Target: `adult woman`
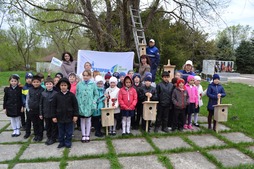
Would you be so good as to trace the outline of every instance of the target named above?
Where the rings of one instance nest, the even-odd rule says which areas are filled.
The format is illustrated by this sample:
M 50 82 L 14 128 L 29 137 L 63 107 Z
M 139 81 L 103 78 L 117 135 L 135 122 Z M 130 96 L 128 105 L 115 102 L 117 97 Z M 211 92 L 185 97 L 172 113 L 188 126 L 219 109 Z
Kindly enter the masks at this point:
M 141 81 L 143 81 L 145 77 L 146 72 L 150 72 L 151 67 L 150 66 L 150 58 L 146 55 L 142 55 L 140 58 L 140 64 L 136 64 L 136 62 L 134 66 L 139 68 L 139 73 L 141 76 Z
M 77 62 L 73 60 L 73 59 L 72 55 L 68 52 L 64 52 L 62 55 L 62 60 L 63 62 L 61 66 L 61 73 L 64 75 L 62 76 L 68 78 L 68 74 L 71 73 L 76 72 L 76 66 Z
M 193 62 L 191 60 L 187 60 L 183 67 L 183 70 L 179 70 L 179 71 L 182 75 L 182 77 L 185 81 L 186 84 L 187 82 L 187 77 L 190 75 L 195 76 L 196 74 L 192 71 L 193 69 Z

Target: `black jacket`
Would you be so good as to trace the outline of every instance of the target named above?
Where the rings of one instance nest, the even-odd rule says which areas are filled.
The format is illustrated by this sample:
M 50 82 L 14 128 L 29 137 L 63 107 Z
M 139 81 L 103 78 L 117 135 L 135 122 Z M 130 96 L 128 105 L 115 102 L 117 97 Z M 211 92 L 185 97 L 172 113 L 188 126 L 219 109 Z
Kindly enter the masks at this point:
M 145 98 L 144 99 L 143 101 L 147 101 L 147 96 L 145 94 L 148 92 L 152 94 L 152 98 L 151 96 L 150 101 L 158 101 L 157 93 L 156 88 L 152 86 L 148 87 L 147 88 L 144 84 L 144 86 L 142 86 L 142 90 L 143 94 L 142 95 L 144 96 L 141 96 Z
M 162 82 L 157 85 L 156 86 L 157 93 L 159 101 L 159 103 L 161 106 L 170 107 L 172 102 L 172 96 L 173 88 L 173 84 L 171 83 L 167 83 L 163 81 L 164 82 Z
M 45 91 L 42 92 L 40 100 L 40 115 L 41 115 L 45 118 L 52 118 L 53 116 L 51 109 L 51 105 L 53 100 L 54 95 L 58 92 L 54 90 L 50 91 L 45 90 Z
M 10 85 L 10 87 L 5 87 L 4 90 L 4 94 L 3 109 L 6 109 L 7 115 L 9 117 L 16 117 L 20 116 L 21 108 L 23 104 L 22 101 L 22 88 L 18 86 L 13 89 Z
M 27 105 L 26 107 L 30 114 L 37 114 L 39 115 L 40 100 L 41 94 L 44 90 L 45 89 L 40 86 L 37 88 L 31 87 L 29 90 L 26 100 Z
M 143 90 L 142 83 L 138 83 L 140 84 L 136 86 L 134 82 L 133 88 L 134 87 L 135 88 L 138 96 L 138 100 L 137 104 L 142 104 L 142 103 L 145 99 L 144 93 Z
M 53 115 L 53 118 L 57 118 L 57 121 L 60 123 L 67 123 L 72 122 L 74 116 L 78 117 L 79 113 L 78 112 L 78 103 L 76 98 L 74 94 L 68 91 L 65 95 L 61 92 L 56 93 L 53 99 L 52 104 L 51 110 Z

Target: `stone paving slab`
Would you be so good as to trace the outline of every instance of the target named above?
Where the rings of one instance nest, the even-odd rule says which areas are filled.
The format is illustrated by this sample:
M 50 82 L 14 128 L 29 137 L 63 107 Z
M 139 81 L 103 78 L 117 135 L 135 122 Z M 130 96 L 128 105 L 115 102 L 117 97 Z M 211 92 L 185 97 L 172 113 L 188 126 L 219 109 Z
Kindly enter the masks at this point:
M 154 151 L 153 149 L 147 141 L 143 138 L 136 138 L 134 139 L 130 138 L 128 139 L 124 139 L 112 140 L 112 142 L 115 148 L 117 154 L 124 153 L 134 153 L 147 152 Z
M 208 147 L 216 145 L 216 146 L 220 146 L 225 145 L 225 143 L 217 138 L 209 134 L 204 134 L 206 135 L 194 135 L 188 136 L 189 139 L 194 142 L 194 143 L 200 147 L 205 148 L 203 147 Z
M 0 112 L 0 120 L 3 121 L 1 120 L 10 121 L 10 118 L 8 117 L 7 116 L 5 113 L 2 112 L 4 111 Z
M 219 124 L 219 128 L 218 131 L 229 131 L 230 129 L 230 128 L 222 124 Z M 202 126 L 208 129 L 208 124 L 200 124 L 200 126 Z M 212 126 L 213 126 L 213 125 L 212 124 Z
M 8 169 L 8 165 L 6 164 L 0 164 L 0 169 Z
M 8 124 L 10 124 L 10 121 L 0 121 L 0 129 L 1 129 L 7 125 Z
M 121 164 L 122 164 L 124 169 L 156 169 L 165 169 L 165 168 L 158 160 L 156 156 L 136 156 L 132 157 L 124 157 L 118 158 L 120 163 Z
M 14 145 L 0 145 L 0 162 L 3 161 L 8 160 L 12 160 L 16 155 L 19 151 L 22 145 L 16 145 L 12 144 Z
M 25 133 L 26 132 L 21 132 L 21 135 L 18 137 L 13 137 L 11 136 L 12 132 L 11 130 L 11 132 L 7 131 L 3 131 L 5 132 L 0 133 L 0 143 L 11 142 L 23 142 L 28 141 L 23 138 L 23 137 Z
M 167 156 L 172 164 L 174 169 L 191 169 L 189 168 L 194 169 L 215 169 L 216 167 L 213 163 L 209 162 L 206 158 L 199 153 L 197 152 L 186 152 L 188 153 L 183 153 L 171 154 Z
M 203 116 L 199 116 L 198 118 L 198 122 L 201 123 L 207 123 L 208 119 L 207 121 L 207 117 Z M 193 115 L 194 117 L 194 114 Z
M 84 166 L 84 168 L 91 169 L 111 169 L 109 160 L 103 159 L 91 159 L 89 160 L 69 161 L 67 162 L 68 164 L 66 168 L 67 169 L 76 169 L 83 168 L 80 166 Z
M 60 164 L 59 162 L 44 162 L 42 163 L 19 163 L 15 165 L 13 169 L 58 169 Z
M 215 158 L 223 164 L 224 165 L 222 166 L 229 167 L 237 166 L 241 164 L 254 164 L 254 160 L 252 159 L 248 156 L 244 154 L 236 149 L 230 148 L 232 149 L 215 150 L 210 151 L 207 153 L 214 155 Z
M 77 156 L 92 155 L 97 155 L 109 153 L 108 152 L 107 146 L 105 141 L 90 141 L 89 143 L 73 142 L 72 144 L 72 148 L 70 150 L 69 156 Z
M 57 144 L 55 144 L 48 146 L 43 143 L 37 143 L 35 144 L 30 144 L 23 153 L 20 158 L 21 159 L 27 159 L 44 158 L 48 158 L 53 157 L 60 158 L 63 154 L 63 150 L 65 149 L 59 149 L 57 148 Z
M 158 138 L 152 138 L 152 140 L 157 147 L 161 150 L 169 150 L 177 148 L 190 148 L 191 146 L 185 142 L 179 137 L 160 137 Z
M 221 135 L 225 137 L 229 140 L 235 143 L 246 142 L 253 142 L 253 139 L 247 136 L 242 133 L 238 132 L 235 132 L 231 133 L 222 133 Z
M 254 154 L 254 146 L 252 146 L 248 148 L 247 149 L 253 152 Z

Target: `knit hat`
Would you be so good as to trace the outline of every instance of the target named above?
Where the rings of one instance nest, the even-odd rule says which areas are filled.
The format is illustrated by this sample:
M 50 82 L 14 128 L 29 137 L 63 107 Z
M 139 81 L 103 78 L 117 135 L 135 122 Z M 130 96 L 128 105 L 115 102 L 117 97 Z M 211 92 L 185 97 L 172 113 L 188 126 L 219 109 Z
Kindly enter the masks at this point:
M 187 82 L 188 82 L 193 79 L 194 79 L 194 76 L 190 75 L 187 77 Z
M 36 80 L 41 81 L 41 77 L 37 75 L 34 75 L 32 79 L 32 81 Z
M 56 73 L 55 77 L 57 76 L 61 76 L 59 77 L 63 78 L 63 74 L 59 72 L 57 73 Z
M 109 79 L 109 83 L 113 82 L 117 84 L 117 78 L 116 77 L 112 77 Z
M 126 73 L 124 72 L 120 72 L 119 75 L 119 77 L 123 77 L 121 76 L 125 77 L 126 75 Z
M 103 77 L 101 75 L 97 75 L 95 78 L 95 83 L 97 84 L 99 82 L 104 82 Z
M 134 73 L 133 77 L 132 78 L 133 81 L 137 76 L 140 80 L 141 79 L 141 75 L 138 73 Z
M 74 76 L 77 77 L 77 75 L 73 72 L 72 72 L 68 74 L 68 79 L 70 76 Z
M 60 88 L 61 83 L 66 83 L 68 87 L 68 91 L 69 89 L 70 91 L 71 85 L 68 79 L 66 78 L 61 78 L 57 84 L 56 86 L 59 90 Z
M 184 84 L 185 83 L 184 79 L 181 78 L 177 80 L 177 87 L 179 87 L 179 84 L 182 83 Z
M 164 77 L 164 76 L 168 76 L 169 77 L 170 76 L 169 72 L 170 74 L 170 71 L 164 71 L 161 76 Z
M 111 73 L 109 72 L 106 74 L 105 74 L 104 78 L 106 79 L 110 79 L 111 77 Z
M 113 75 L 114 78 L 115 76 L 118 80 L 120 77 L 118 72 L 114 72 Z
M 153 82 L 152 81 L 152 77 L 150 76 L 146 76 L 144 80 L 145 81 Z
M 145 77 L 149 76 L 152 77 L 152 73 L 150 72 L 146 72 L 145 75 Z
M 199 76 L 194 76 L 195 81 L 201 81 L 201 77 Z
M 45 81 L 44 80 L 45 85 L 47 82 L 52 82 L 50 83 L 54 84 L 54 80 L 50 77 L 47 77 Z
M 32 79 L 33 78 L 33 74 L 31 72 L 27 72 L 25 76 L 25 79 L 29 79 L 28 78 Z
M 189 65 L 193 66 L 193 62 L 191 60 L 187 60 L 185 64 L 185 65 Z
M 214 74 L 213 76 L 213 80 L 218 79 L 220 80 L 220 76 L 218 74 Z
M 18 81 L 19 81 L 20 78 L 18 74 L 14 74 L 10 76 L 9 81 L 12 79 L 14 79 Z

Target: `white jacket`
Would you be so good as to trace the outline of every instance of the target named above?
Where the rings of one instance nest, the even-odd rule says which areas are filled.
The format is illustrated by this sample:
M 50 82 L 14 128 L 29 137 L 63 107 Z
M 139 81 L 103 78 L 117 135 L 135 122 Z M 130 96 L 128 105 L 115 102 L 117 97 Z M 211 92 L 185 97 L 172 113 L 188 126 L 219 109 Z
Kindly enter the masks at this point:
M 116 113 L 120 113 L 120 109 L 118 99 L 118 94 L 120 90 L 117 86 L 114 88 L 112 88 L 110 87 L 106 89 L 105 94 L 110 96 L 109 102 L 108 104 L 109 106 L 107 107 L 113 107 L 113 105 L 112 98 L 116 99 L 116 102 L 115 100 L 114 105 L 116 108 L 114 111 L 115 115 Z
M 203 87 L 200 85 L 198 86 L 196 86 L 198 91 L 198 95 L 199 105 L 200 108 L 203 104 L 202 97 L 206 95 L 206 91 L 208 90 L 203 91 Z

